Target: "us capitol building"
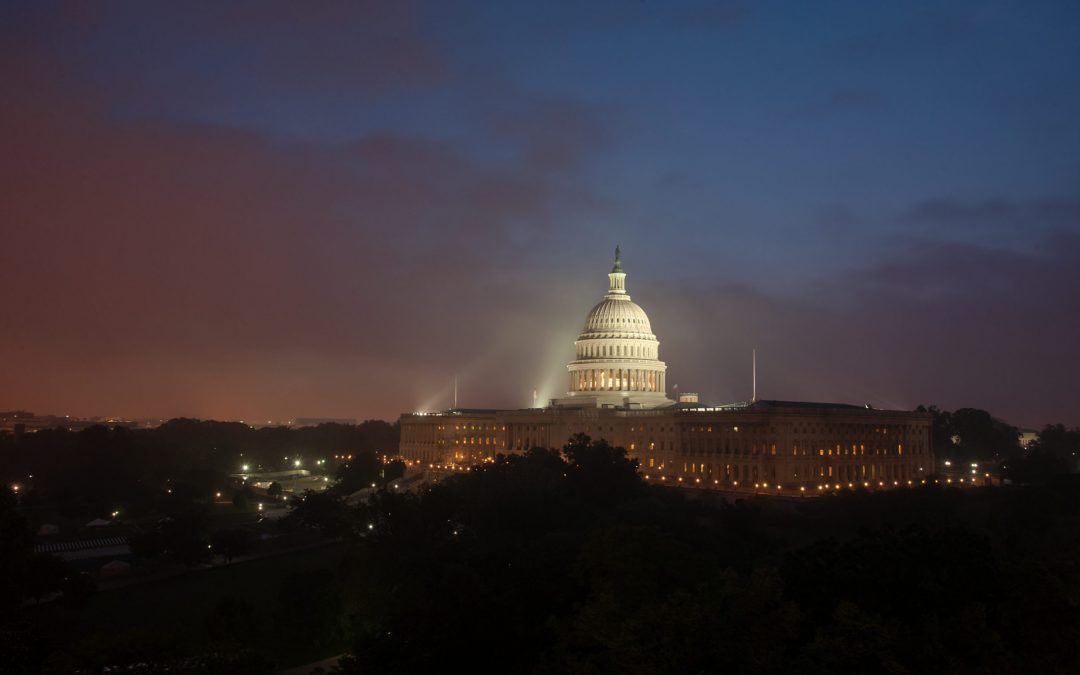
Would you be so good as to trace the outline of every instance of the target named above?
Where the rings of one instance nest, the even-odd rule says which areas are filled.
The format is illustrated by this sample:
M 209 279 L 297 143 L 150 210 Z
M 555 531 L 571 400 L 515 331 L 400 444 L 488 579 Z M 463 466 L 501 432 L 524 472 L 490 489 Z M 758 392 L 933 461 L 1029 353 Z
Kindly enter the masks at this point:
M 647 481 L 689 487 L 788 494 L 803 494 L 858 487 L 886 488 L 919 484 L 933 471 L 929 413 L 890 411 L 855 405 L 763 400 L 721 405 L 701 405 L 696 394 L 682 394 L 677 402 L 667 397 L 665 363 L 659 359 L 659 342 L 643 309 L 631 300 L 627 290 L 618 247 L 605 297 L 590 310 L 576 345 L 575 359 L 568 364 L 568 392 L 543 408 L 508 410 L 484 409 L 452 409 L 442 412 L 401 415 L 400 457 L 417 470 L 453 471 L 491 460 L 496 454 L 518 453 L 535 446 L 561 448 L 571 436 L 579 432 L 627 449 Z

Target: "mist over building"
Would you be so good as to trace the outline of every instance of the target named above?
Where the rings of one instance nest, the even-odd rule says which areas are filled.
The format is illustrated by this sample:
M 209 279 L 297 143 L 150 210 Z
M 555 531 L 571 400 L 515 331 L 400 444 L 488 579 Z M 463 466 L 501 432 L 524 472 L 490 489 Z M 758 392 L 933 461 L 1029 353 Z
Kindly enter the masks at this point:
M 626 448 L 647 481 L 707 488 L 797 493 L 854 487 L 895 487 L 922 484 L 934 470 L 929 413 L 875 409 L 868 405 L 758 399 L 718 404 L 702 404 L 695 393 L 671 398 L 667 392 L 666 363 L 660 359 L 660 342 L 645 311 L 629 296 L 620 251 L 617 247 L 606 294 L 589 312 L 575 346 L 574 359 L 567 364 L 568 392 L 540 407 L 521 409 L 452 408 L 441 412 L 402 414 L 400 455 L 416 470 L 456 470 L 491 460 L 499 453 L 519 453 L 534 447 L 560 447 L 578 432 Z

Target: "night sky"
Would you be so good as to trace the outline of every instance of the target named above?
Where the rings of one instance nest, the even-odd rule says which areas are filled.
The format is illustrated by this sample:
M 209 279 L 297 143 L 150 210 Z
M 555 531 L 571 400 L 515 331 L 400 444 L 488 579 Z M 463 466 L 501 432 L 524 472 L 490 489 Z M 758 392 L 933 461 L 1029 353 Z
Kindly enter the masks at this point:
M 716 403 L 749 398 L 751 348 L 758 348 L 759 396 L 894 406 L 982 407 L 1019 426 L 1080 422 L 1080 2 L 685 2 L 625 0 L 557 2 L 176 2 L 0 3 L 0 408 L 60 414 L 279 420 L 300 417 L 395 418 L 400 412 L 447 407 L 456 372 L 462 406 L 517 407 L 564 393 L 574 337 L 606 288 L 613 248 L 621 243 L 629 293 L 650 315 L 672 383 Z

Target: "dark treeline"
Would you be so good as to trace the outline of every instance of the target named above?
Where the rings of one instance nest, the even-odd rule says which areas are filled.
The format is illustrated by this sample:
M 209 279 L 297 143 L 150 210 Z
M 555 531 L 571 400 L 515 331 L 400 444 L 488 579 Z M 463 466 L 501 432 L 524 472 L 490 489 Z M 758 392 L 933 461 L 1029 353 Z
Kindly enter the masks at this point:
M 932 416 L 932 446 L 937 454 L 946 454 L 956 462 L 998 462 L 1018 456 L 1023 452 L 1020 443 L 1020 429 L 992 416 L 988 411 L 964 407 L 953 412 L 941 410 L 935 406 L 919 406 L 918 411 L 930 412 Z
M 859 492 L 804 500 L 750 500 L 729 504 L 703 495 L 644 485 L 623 451 L 579 437 L 560 452 L 538 449 L 459 475 L 419 495 L 381 494 L 361 508 L 350 508 L 331 495 L 310 495 L 296 504 L 294 519 L 353 542 L 351 555 L 336 575 L 345 600 L 327 625 L 346 632 L 353 650 L 340 669 L 358 673 L 429 672 L 435 665 L 450 672 L 551 673 L 967 673 L 1080 672 L 1080 489 L 1068 473 L 1040 486 L 960 490 L 933 487 L 884 493 Z
M 1012 482 L 1025 484 L 1046 482 L 1061 474 L 1080 470 L 1080 428 L 1069 428 L 1061 424 L 1049 424 L 1039 431 L 1033 443 L 1027 447 L 1022 447 L 1020 429 L 992 416 L 988 411 L 964 407 L 953 412 L 941 410 L 935 406 L 920 406 L 917 410 L 932 413 L 932 445 L 940 468 L 946 459 L 958 466 L 967 466 L 971 461 L 993 470 Z
M 2 440 L 4 476 L 36 475 L 18 497 L 22 505 L 59 504 L 81 514 L 117 508 L 117 494 L 131 500 L 129 508 L 173 515 L 131 536 L 136 560 L 170 557 L 188 566 L 204 563 L 209 551 L 224 560 L 251 550 L 251 533 L 209 527 L 198 504 L 243 463 L 262 470 L 291 469 L 291 458 L 352 454 L 354 459 L 332 468 L 332 489 L 295 498 L 280 532 L 318 531 L 347 549 L 341 565 L 305 570 L 265 586 L 275 611 L 241 596 L 222 595 L 186 642 L 133 629 L 96 631 L 69 645 L 54 614 L 17 612 L 20 602 L 60 587 L 69 622 L 78 622 L 93 587 L 31 552 L 34 537 L 9 490 L 0 504 L 0 600 L 8 617 L 0 622 L 0 645 L 15 672 L 59 672 L 150 662 L 182 672 L 267 672 L 290 655 L 350 652 L 339 668 L 348 673 L 469 672 L 530 673 L 835 673 L 839 672 L 952 673 L 1080 672 L 1080 490 L 1074 473 L 1080 430 L 1048 425 L 1029 449 L 1020 449 L 1017 430 L 980 411 L 932 411 L 935 439 L 958 461 L 996 462 L 1015 477 L 1014 486 L 976 489 L 937 488 L 849 493 L 805 499 L 749 498 L 728 504 L 719 495 L 645 485 L 625 451 L 579 435 L 560 451 L 537 449 L 482 465 L 411 495 L 378 490 L 367 503 L 350 507 L 344 497 L 389 475 L 377 453 L 397 448 L 397 427 L 380 422 L 292 431 L 177 419 L 157 430 L 91 429 L 79 433 L 49 432 Z
M 274 581 L 264 593 L 282 596 L 280 616 L 256 616 L 257 631 L 236 614 L 255 611 L 242 599 L 223 597 L 206 621 L 207 627 L 188 642 L 138 629 L 139 617 L 130 616 L 131 630 L 95 632 L 71 646 L 62 637 L 94 603 L 98 574 L 47 553 L 34 553 L 37 525 L 74 519 L 60 528 L 68 538 L 126 535 L 132 550 L 126 561 L 150 575 L 180 568 L 197 569 L 213 561 L 224 563 L 259 550 L 258 534 L 268 532 L 275 538 L 290 532 L 256 524 L 256 503 L 282 495 L 281 485 L 273 482 L 258 499 L 250 486 L 232 477 L 246 466 L 251 471 L 294 469 L 296 460 L 329 478 L 327 493 L 343 496 L 400 475 L 402 464 L 383 462 L 383 456 L 397 453 L 398 426 L 375 420 L 355 426 L 328 424 L 307 428 L 251 428 L 243 424 L 177 419 L 148 431 L 96 426 L 76 433 L 60 429 L 0 438 L 0 646 L 4 672 L 70 672 L 74 667 L 90 672 L 143 655 L 178 672 L 241 672 L 240 662 L 227 654 L 239 654 L 253 673 L 265 672 L 268 659 L 303 653 L 315 643 L 298 635 L 294 625 L 304 615 L 293 613 L 313 601 L 300 582 L 279 589 Z M 230 639 L 233 632 L 262 641 L 236 652 Z M 24 605 L 57 597 L 58 614 Z M 89 518 L 104 518 L 123 528 L 82 528 Z M 323 569 L 314 575 L 315 581 L 334 576 Z M 111 593 L 141 593 L 138 587 Z M 130 672 L 157 672 L 149 666 Z
M 19 436 L 0 436 L 0 482 L 21 485 L 20 503 L 25 507 L 47 504 L 59 507 L 69 517 L 106 517 L 117 510 L 134 517 L 152 510 L 172 511 L 188 503 L 208 500 L 214 493 L 231 487 L 230 475 L 240 472 L 245 464 L 253 471 L 272 471 L 292 468 L 295 458 L 304 458 L 304 468 L 312 468 L 316 458 L 328 458 L 330 468 L 337 469 L 334 454 L 373 457 L 379 454 L 396 454 L 398 443 L 398 425 L 372 420 L 358 425 L 327 424 L 296 429 L 277 427 L 254 429 L 242 423 L 236 423 L 175 419 L 153 429 L 95 426 L 79 432 L 55 429 Z

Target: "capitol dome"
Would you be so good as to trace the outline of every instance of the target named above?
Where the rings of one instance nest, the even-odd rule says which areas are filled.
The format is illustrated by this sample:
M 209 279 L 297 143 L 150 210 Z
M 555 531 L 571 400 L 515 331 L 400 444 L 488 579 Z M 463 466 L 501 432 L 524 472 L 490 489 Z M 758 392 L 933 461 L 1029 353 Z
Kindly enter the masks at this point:
M 603 300 L 592 308 L 587 317 L 584 328 L 575 344 L 577 358 L 569 364 L 570 383 L 569 398 L 584 397 L 593 399 L 597 405 L 614 405 L 630 407 L 655 407 L 672 403 L 666 396 L 666 364 L 658 358 L 659 342 L 653 333 L 648 316 L 642 308 L 632 301 L 625 287 L 625 274 L 622 268 L 620 251 L 617 246 L 614 266 L 609 274 L 609 289 Z
M 648 317 L 642 308 L 630 300 L 629 295 L 624 295 L 605 298 L 592 309 L 587 318 L 582 336 L 610 333 L 617 333 L 622 334 L 633 333 L 651 340 L 654 336 L 651 331 L 651 327 Z

